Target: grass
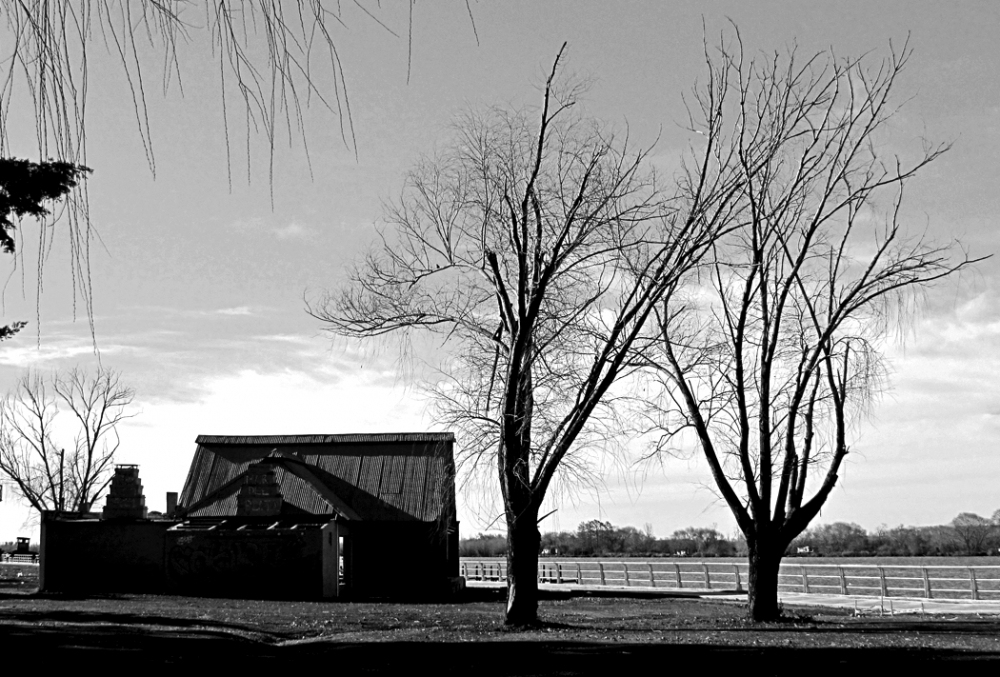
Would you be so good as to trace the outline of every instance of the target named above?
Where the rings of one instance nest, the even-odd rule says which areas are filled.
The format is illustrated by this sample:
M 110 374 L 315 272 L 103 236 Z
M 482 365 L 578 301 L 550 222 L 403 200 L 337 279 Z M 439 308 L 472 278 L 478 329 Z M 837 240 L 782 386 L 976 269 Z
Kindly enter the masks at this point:
M 1000 566 L 1000 556 L 976 556 L 916 557 L 817 557 L 785 556 L 782 561 L 787 564 L 833 564 L 923 566 Z M 539 561 L 582 562 L 618 562 L 689 563 L 702 562 L 723 564 L 728 563 L 746 563 L 747 557 L 615 557 L 586 557 L 582 558 L 551 556 L 541 556 Z M 463 557 L 462 561 L 505 562 L 505 558 L 498 557 L 492 558 Z
M 438 674 L 491 675 L 647 673 L 686 665 L 709 669 L 754 669 L 765 673 L 800 672 L 804 666 L 834 665 L 868 671 L 881 666 L 926 668 L 925 662 L 962 661 L 964 675 L 1000 660 L 1000 618 L 856 617 L 846 610 L 808 609 L 791 613 L 781 622 L 757 625 L 747 622 L 745 605 L 698 599 L 549 595 L 539 605 L 540 625 L 526 630 L 511 630 L 503 625 L 504 591 L 472 590 L 450 603 L 407 604 L 391 602 L 283 601 L 196 598 L 164 595 L 109 595 L 75 596 L 37 594 L 26 570 L 0 566 L 0 632 L 5 648 L 19 655 L 119 669 L 155 664 L 201 669 L 207 666 L 260 670 L 326 665 L 353 674 L 396 674 L 420 669 Z

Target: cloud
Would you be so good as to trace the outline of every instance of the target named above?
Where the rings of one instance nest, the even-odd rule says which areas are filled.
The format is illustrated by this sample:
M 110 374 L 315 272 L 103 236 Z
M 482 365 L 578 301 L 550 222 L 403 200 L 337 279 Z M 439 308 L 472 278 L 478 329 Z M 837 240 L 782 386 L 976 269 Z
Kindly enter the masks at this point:
M 251 218 L 235 220 L 230 222 L 225 226 L 227 229 L 242 233 L 248 233 L 256 231 L 260 231 L 265 227 L 262 219 L 258 217 Z
M 310 239 L 316 234 L 315 230 L 297 221 L 292 221 L 282 225 L 278 225 L 264 218 L 254 217 L 255 218 L 237 220 L 228 224 L 227 228 L 245 235 L 268 236 L 275 238 L 281 241 Z
M 308 239 L 314 234 L 313 230 L 302 225 L 296 222 L 292 222 L 282 227 L 272 228 L 271 231 L 279 240 L 302 239 Z
M 299 345 L 316 346 L 315 339 L 300 335 L 284 334 L 272 334 L 270 335 L 262 335 L 254 336 L 253 339 L 257 341 L 275 342 L 280 343 Z
M 253 310 L 247 305 L 235 307 L 219 309 L 213 312 L 217 315 L 232 316 L 250 316 L 255 314 Z
M 19 344 L 5 344 L 0 353 L 0 366 L 23 369 L 46 369 L 54 367 L 64 362 L 76 362 L 94 358 L 95 354 L 93 342 L 73 336 L 46 335 L 44 342 L 40 345 L 35 345 L 33 341 L 23 341 Z M 100 344 L 101 354 L 111 354 L 121 351 L 122 347 L 114 344 Z
M 290 369 L 267 370 L 259 366 L 225 373 L 206 373 L 191 379 L 198 394 L 192 399 L 170 401 L 136 398 L 143 414 L 119 426 L 123 445 L 116 459 L 121 463 L 139 463 L 149 505 L 158 510 L 165 491 L 180 491 L 195 447 L 194 440 L 198 434 L 311 434 L 426 430 L 430 424 L 423 413 L 423 404 L 410 394 L 379 385 L 360 372 L 341 382 L 324 382 L 307 373 Z
M 962 323 L 983 325 L 986 331 L 993 333 L 1000 332 L 1000 300 L 993 290 L 980 293 L 958 306 L 955 313 L 957 320 Z
M 976 369 L 975 363 L 985 360 L 993 361 L 1000 351 L 1000 302 L 991 284 L 986 290 L 962 299 L 954 299 L 948 308 L 942 303 L 930 313 L 925 314 L 914 327 L 914 340 L 912 346 L 906 348 L 905 352 L 923 357 L 935 359 L 951 359 L 957 363 L 963 363 Z
M 394 355 L 369 354 L 353 343 L 333 346 L 328 339 L 309 332 L 296 332 L 296 326 L 303 324 L 295 312 L 250 304 L 204 310 L 151 307 L 135 308 L 121 316 L 101 318 L 98 345 L 102 365 L 117 370 L 146 402 L 161 404 L 197 402 L 204 396 L 208 383 L 249 370 L 266 374 L 297 373 L 321 387 L 337 387 L 361 376 L 370 384 L 392 388 L 399 384 Z M 12 386 L 25 369 L 63 370 L 78 366 L 97 368 L 98 359 L 86 325 L 46 334 L 40 349 L 29 336 L 5 343 L 0 354 L 0 392 Z

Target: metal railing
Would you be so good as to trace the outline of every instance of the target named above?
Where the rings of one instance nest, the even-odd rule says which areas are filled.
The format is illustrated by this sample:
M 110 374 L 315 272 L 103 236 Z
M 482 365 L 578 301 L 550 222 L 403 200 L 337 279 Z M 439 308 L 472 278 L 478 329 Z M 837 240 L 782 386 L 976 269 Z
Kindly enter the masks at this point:
M 789 592 L 886 597 L 915 597 L 927 599 L 949 599 L 1000 600 L 1000 566 L 938 565 L 893 565 L 840 563 L 822 564 L 782 563 L 779 573 L 779 590 Z M 540 560 L 538 568 L 538 582 L 574 586 L 615 586 L 640 588 L 744 591 L 748 578 L 748 565 L 744 562 L 669 561 L 653 560 Z M 468 581 L 506 581 L 506 561 L 462 559 L 460 572 Z
M 4 553 L 0 558 L 0 562 L 5 563 L 30 564 L 38 564 L 39 560 L 39 555 L 36 553 Z

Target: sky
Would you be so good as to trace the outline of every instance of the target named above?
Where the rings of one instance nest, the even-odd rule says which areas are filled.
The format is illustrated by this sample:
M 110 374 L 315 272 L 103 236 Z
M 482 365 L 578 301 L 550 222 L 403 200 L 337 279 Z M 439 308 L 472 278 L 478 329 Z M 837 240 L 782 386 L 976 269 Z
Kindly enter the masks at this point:
M 156 52 L 147 53 L 149 124 L 157 172 L 150 172 L 119 58 L 98 44 L 90 48 L 87 120 L 90 210 L 96 234 L 90 257 L 98 359 L 135 389 L 135 416 L 120 425 L 119 463 L 138 463 L 149 509 L 163 510 L 167 491 L 181 491 L 198 434 L 335 433 L 438 430 L 407 367 L 391 344 L 360 346 L 333 340 L 305 310 L 308 301 L 343 283 L 346 268 L 373 240 L 382 204 L 399 192 L 407 169 L 450 139 L 453 121 L 465 110 L 533 105 L 557 51 L 567 41 L 567 70 L 592 83 L 583 100 L 586 114 L 625 128 L 637 146 L 656 143 L 653 160 L 672 167 L 688 142 L 682 97 L 704 74 L 703 35 L 711 41 L 735 24 L 749 53 L 789 50 L 881 58 L 908 40 L 913 54 L 901 77 L 891 145 L 918 151 L 923 138 L 954 146 L 913 181 L 902 212 L 908 228 L 942 241 L 958 239 L 976 257 L 999 251 L 1000 49 L 996 42 L 1000 5 L 994 2 L 470 2 L 457 2 L 416 3 L 412 19 L 412 51 L 409 55 L 407 4 L 362 2 L 387 28 L 349 4 L 334 35 L 347 85 L 357 151 L 342 142 L 338 118 L 314 104 L 304 114 L 308 162 L 302 140 L 278 133 L 271 201 L 266 144 L 257 136 L 246 143 L 230 101 L 230 185 L 219 83 L 200 10 L 189 12 L 190 39 L 178 47 L 183 86 L 161 90 Z M 851 521 L 866 527 L 947 523 L 962 511 L 988 515 L 1000 508 L 1000 261 L 995 257 L 929 291 L 914 318 L 888 346 L 892 383 L 869 419 L 858 422 L 847 467 L 817 522 Z M 732 535 L 736 524 L 713 492 L 705 462 L 694 454 L 653 464 L 609 463 L 601 487 L 554 501 L 542 530 L 571 530 L 589 518 L 652 528 L 659 537 L 688 526 L 708 526 Z M 4 289 L 3 318 L 30 320 L 29 328 L 0 347 L 0 391 L 9 390 L 24 372 L 97 366 L 87 315 L 74 305 L 65 239 L 56 237 L 45 267 L 44 290 L 38 303 L 30 243 Z M 38 532 L 6 487 L 0 509 L 0 541 Z M 15 152 L 36 157 L 23 99 L 15 99 L 6 122 Z M 499 525 L 460 496 L 463 536 Z M 0 52 L 6 58 L 10 35 L 1 35 Z

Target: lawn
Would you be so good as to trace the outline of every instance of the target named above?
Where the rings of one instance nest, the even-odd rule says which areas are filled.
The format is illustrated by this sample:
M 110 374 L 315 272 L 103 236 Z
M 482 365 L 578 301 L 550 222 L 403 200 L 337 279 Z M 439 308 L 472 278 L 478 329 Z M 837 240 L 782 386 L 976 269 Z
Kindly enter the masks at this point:
M 821 557 L 787 556 L 782 559 L 783 564 L 795 565 L 799 564 L 826 565 L 834 564 L 855 565 L 939 566 L 1000 566 L 1000 556 L 944 556 L 922 557 Z M 736 557 L 637 557 L 633 558 L 612 556 L 604 557 L 585 557 L 581 558 L 550 556 L 541 556 L 539 562 L 624 562 L 650 562 L 664 564 L 680 563 L 687 564 L 703 562 L 721 564 L 735 563 L 744 565 L 747 561 L 746 556 Z M 497 563 L 506 562 L 505 558 L 497 557 L 493 558 L 461 557 L 462 562 L 490 562 Z
M 515 631 L 502 625 L 503 591 L 471 590 L 452 603 L 324 602 L 213 599 L 158 595 L 105 595 L 82 597 L 37 594 L 28 575 L 0 566 L 0 636 L 7 651 L 34 660 L 40 657 L 117 667 L 154 664 L 194 667 L 206 664 L 276 669 L 291 664 L 310 665 L 319 660 L 350 668 L 350 674 L 411 672 L 419 665 L 438 674 L 493 675 L 560 674 L 615 674 L 624 671 L 671 670 L 686 664 L 727 668 L 757 666 L 768 674 L 800 671 L 807 665 L 840 665 L 868 670 L 875 666 L 916 666 L 927 661 L 962 661 L 964 674 L 1000 661 L 1000 618 L 857 617 L 833 609 L 795 609 L 784 622 L 756 626 L 745 621 L 745 605 L 700 599 L 549 595 L 540 604 L 541 626 Z

